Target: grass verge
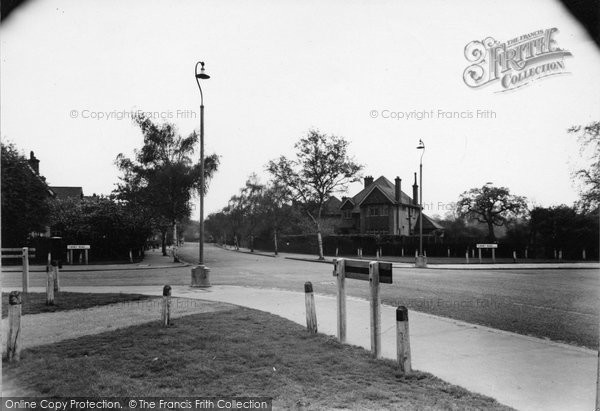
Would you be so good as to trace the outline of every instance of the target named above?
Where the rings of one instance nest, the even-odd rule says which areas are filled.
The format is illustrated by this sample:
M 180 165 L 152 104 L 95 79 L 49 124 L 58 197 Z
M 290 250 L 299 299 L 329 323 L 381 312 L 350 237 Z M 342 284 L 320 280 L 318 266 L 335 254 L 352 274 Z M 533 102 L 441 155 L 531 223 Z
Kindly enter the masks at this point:
M 176 319 L 173 326 L 165 329 L 151 323 L 25 350 L 19 363 L 6 364 L 3 368 L 3 378 L 26 391 L 45 396 L 136 396 L 173 397 L 264 396 L 274 398 L 274 408 L 293 409 L 311 409 L 478 410 L 482 409 L 501 410 L 509 409 L 488 398 L 449 384 L 429 374 L 417 372 L 409 376 L 398 374 L 394 362 L 386 360 L 375 360 L 362 348 L 339 344 L 335 339 L 322 335 L 311 335 L 301 326 L 279 317 L 250 309 L 239 308 L 229 311 L 193 315 Z
M 22 293 L 22 315 L 62 311 L 83 309 L 128 301 L 139 301 L 154 297 L 138 294 L 106 293 L 86 293 L 64 292 L 55 293 L 55 305 L 50 306 L 46 305 L 46 293 Z M 8 293 L 2 292 L 2 318 L 8 317 Z

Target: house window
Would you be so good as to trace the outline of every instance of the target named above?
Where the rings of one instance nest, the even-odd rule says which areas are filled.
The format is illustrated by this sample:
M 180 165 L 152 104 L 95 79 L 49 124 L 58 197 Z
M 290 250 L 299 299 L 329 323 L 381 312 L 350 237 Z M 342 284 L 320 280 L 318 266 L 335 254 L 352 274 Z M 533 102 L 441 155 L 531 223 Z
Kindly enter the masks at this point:
M 368 214 L 366 214 L 370 217 L 387 216 L 388 216 L 389 210 L 390 209 L 386 206 L 369 206 L 368 209 Z
M 347 220 L 351 220 L 352 218 L 352 211 L 350 210 L 343 210 L 342 213 L 342 217 Z

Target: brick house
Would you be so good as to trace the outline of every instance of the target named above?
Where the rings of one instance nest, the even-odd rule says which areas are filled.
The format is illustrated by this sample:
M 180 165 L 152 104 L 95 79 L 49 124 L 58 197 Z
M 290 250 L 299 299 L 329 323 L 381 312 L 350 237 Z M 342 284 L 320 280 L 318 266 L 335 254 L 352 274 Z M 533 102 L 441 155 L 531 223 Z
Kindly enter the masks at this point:
M 342 197 L 341 214 L 337 230 L 341 234 L 360 234 L 414 236 L 419 234 L 419 220 L 418 187 L 415 174 L 415 181 L 413 185 L 413 194 L 412 198 L 402 191 L 401 180 L 398 176 L 393 183 L 383 176 L 375 180 L 370 176 L 364 178 L 364 188 L 352 197 Z M 442 232 L 444 228 L 425 214 L 423 214 L 423 235 L 432 236 Z

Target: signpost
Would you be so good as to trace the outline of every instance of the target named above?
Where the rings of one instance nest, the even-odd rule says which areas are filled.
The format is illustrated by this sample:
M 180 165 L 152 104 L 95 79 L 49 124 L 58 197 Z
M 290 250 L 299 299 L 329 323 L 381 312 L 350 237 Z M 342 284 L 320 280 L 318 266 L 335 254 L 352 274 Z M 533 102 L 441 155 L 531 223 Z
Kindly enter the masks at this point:
M 381 319 L 380 308 L 379 285 L 381 283 L 392 284 L 392 264 L 384 262 L 343 259 L 334 260 L 335 269 L 333 275 L 337 277 L 338 289 L 337 299 L 338 309 L 338 339 L 344 344 L 346 337 L 346 312 L 345 279 L 348 278 L 369 281 L 371 290 L 370 294 L 371 298 L 370 309 L 371 339 L 371 350 L 374 357 L 379 359 L 381 352 Z
M 491 249 L 492 251 L 492 262 L 495 263 L 495 249 L 498 248 L 498 244 L 477 244 L 476 247 L 478 250 L 479 256 L 479 260 L 480 264 L 482 262 L 481 249 Z
M 90 245 L 67 245 L 67 249 L 69 252 L 69 261 L 72 265 L 74 261 L 73 258 L 73 250 L 84 250 L 84 258 L 86 266 L 88 263 L 88 252 L 91 248 Z

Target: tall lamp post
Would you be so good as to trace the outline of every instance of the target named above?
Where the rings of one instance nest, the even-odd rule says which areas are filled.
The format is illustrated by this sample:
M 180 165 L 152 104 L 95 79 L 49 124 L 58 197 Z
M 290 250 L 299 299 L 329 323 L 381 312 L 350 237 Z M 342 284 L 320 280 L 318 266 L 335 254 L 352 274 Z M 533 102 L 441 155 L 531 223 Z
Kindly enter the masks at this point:
M 422 140 L 420 138 L 419 143 L 420 144 L 416 147 L 418 150 L 422 150 L 420 159 L 419 174 L 419 202 L 420 206 L 419 221 L 419 254 L 416 263 L 416 267 L 426 267 L 427 265 L 426 257 L 423 254 L 423 205 L 422 192 L 423 188 L 422 177 L 422 161 L 425 150 L 425 146 Z
M 209 274 L 209 269 L 204 264 L 204 249 L 203 245 L 204 235 L 204 189 L 205 185 L 204 168 L 204 110 L 203 95 L 200 80 L 206 80 L 211 77 L 205 73 L 204 62 L 197 62 L 195 66 L 195 76 L 201 98 L 200 107 L 200 204 L 199 237 L 199 262 L 197 267 L 192 268 L 192 286 L 205 287 L 210 287 Z M 199 72 L 198 70 L 199 65 L 201 67 Z

